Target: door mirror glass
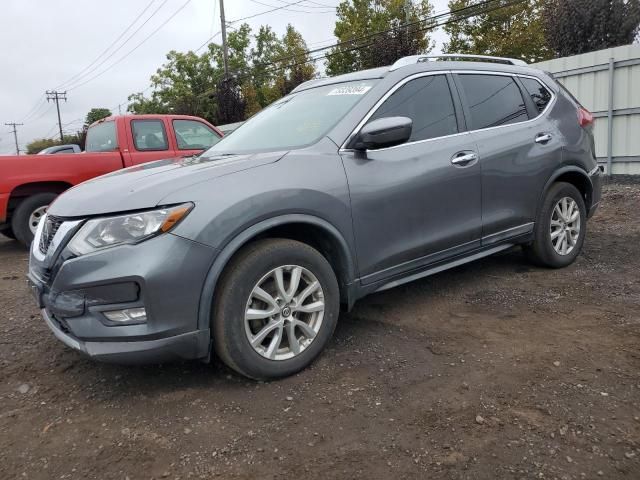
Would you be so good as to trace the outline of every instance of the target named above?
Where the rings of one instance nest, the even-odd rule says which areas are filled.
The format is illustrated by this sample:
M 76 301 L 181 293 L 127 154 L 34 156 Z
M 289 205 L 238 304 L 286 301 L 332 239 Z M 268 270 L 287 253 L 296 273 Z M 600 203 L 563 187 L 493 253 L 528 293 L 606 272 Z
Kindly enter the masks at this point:
M 349 147 L 358 150 L 376 149 L 388 147 L 401 144 L 405 142 L 411 137 L 412 127 L 412 120 L 407 117 L 396 116 L 398 117 L 387 117 L 378 119 L 366 124 L 354 138 Z

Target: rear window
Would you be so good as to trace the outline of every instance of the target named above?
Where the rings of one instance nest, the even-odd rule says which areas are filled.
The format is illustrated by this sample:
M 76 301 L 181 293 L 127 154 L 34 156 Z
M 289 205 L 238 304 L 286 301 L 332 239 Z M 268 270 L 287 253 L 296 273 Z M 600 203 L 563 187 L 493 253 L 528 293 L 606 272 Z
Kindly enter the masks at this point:
M 87 133 L 85 150 L 88 152 L 97 152 L 112 151 L 117 149 L 118 145 L 116 132 L 115 121 L 106 122 L 100 123 L 89 128 Z
M 516 123 L 528 120 L 527 109 L 519 88 L 512 77 L 508 76 L 479 74 L 463 74 L 459 76 L 471 116 L 472 129 L 475 130 L 510 124 Z
M 537 80 L 531 78 L 521 77 L 520 79 L 525 88 L 525 89 L 530 96 L 536 107 L 539 113 L 543 112 L 551 100 L 552 96 L 551 92 Z

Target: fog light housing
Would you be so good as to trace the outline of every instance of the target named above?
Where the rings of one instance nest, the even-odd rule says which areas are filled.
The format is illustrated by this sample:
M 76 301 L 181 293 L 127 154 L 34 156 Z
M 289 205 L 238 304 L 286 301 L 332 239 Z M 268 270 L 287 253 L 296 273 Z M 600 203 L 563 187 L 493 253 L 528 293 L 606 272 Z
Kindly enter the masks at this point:
M 119 310 L 107 311 L 102 312 L 105 317 L 110 321 L 116 323 L 134 323 L 146 322 L 147 319 L 146 310 L 144 307 L 135 307 L 131 308 Z

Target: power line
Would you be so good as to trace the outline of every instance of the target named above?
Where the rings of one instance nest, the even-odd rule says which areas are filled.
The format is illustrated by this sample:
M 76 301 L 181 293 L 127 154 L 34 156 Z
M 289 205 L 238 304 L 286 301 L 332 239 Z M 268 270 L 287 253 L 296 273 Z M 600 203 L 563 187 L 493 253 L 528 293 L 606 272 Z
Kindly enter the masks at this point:
M 6 126 L 12 126 L 13 128 L 12 132 L 14 136 L 15 143 L 16 155 L 20 155 L 20 150 L 18 142 L 17 131 L 17 126 L 21 126 L 24 124 L 22 123 L 10 122 L 3 124 Z
M 140 31 L 162 8 L 169 0 L 164 0 L 139 27 L 126 38 L 121 44 L 98 63 L 75 80 L 69 84 L 66 89 L 71 90 L 77 88 L 77 86 L 85 84 L 82 80 L 97 70 L 103 65 L 125 46 L 133 37 L 137 35 Z M 110 69 L 114 65 L 110 65 L 106 70 Z M 96 75 L 100 77 L 100 74 Z M 142 43 L 144 43 L 145 39 Z
M 46 100 L 44 96 L 40 96 L 39 99 L 34 105 L 22 119 L 21 122 L 25 122 L 28 118 L 36 113 L 42 106 L 46 104 Z
M 230 24 L 253 18 L 259 16 L 275 11 L 287 8 L 287 6 L 291 6 L 296 5 L 301 3 L 306 0 L 299 0 L 297 1 L 280 7 L 276 7 L 270 10 L 265 11 L 254 14 L 244 17 L 229 21 L 228 23 Z
M 118 42 L 137 22 L 151 6 L 156 0 L 151 0 L 141 12 L 136 17 L 120 34 L 120 35 L 89 64 L 70 78 L 55 87 L 56 90 L 67 84 L 73 83 L 77 78 L 82 77 L 84 72 L 90 68 Z M 145 25 L 146 21 L 137 29 L 134 35 Z M 133 35 L 119 47 L 120 49 Z M 155 12 L 147 19 L 147 23 L 151 17 L 152 18 Z
M 313 8 L 319 9 L 324 8 L 326 9 L 322 11 L 304 10 L 288 8 L 287 7 L 292 4 L 285 3 L 284 7 L 277 7 L 276 5 L 265 3 L 261 1 L 257 0 L 249 0 L 252 2 L 264 6 L 274 8 L 282 8 L 287 11 L 300 13 L 315 14 L 321 14 L 334 13 L 335 8 L 332 10 L 328 10 L 324 7 L 317 7 L 304 5 L 300 5 L 300 7 Z
M 92 81 L 101 76 L 108 71 L 121 62 L 134 52 L 168 23 L 192 1 L 190 0 L 186 0 L 176 11 L 140 42 L 132 49 L 113 63 L 97 74 L 79 83 L 68 88 L 68 92 L 74 90 Z M 164 5 L 164 1 L 162 5 Z

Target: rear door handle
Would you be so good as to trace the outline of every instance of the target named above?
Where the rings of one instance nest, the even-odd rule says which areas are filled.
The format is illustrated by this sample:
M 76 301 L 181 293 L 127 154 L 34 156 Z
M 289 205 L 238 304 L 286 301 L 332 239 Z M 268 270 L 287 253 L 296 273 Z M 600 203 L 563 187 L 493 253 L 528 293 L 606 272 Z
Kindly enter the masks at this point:
M 548 134 L 540 134 L 536 136 L 535 141 L 535 142 L 540 144 L 544 144 L 548 142 L 552 139 L 552 135 L 547 133 Z
M 454 165 L 460 167 L 467 167 L 472 165 L 476 163 L 478 159 L 477 153 L 473 152 L 459 152 L 452 157 L 451 162 Z

